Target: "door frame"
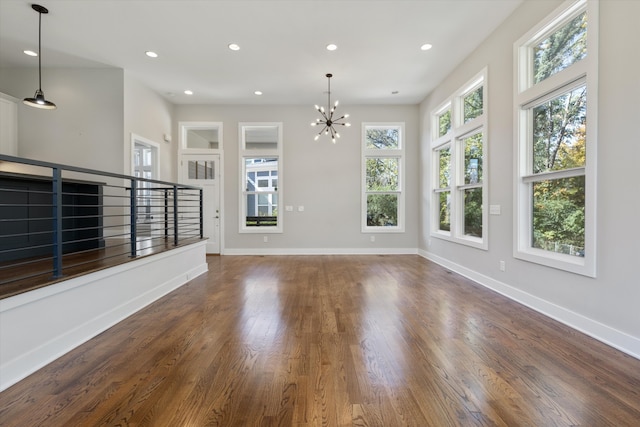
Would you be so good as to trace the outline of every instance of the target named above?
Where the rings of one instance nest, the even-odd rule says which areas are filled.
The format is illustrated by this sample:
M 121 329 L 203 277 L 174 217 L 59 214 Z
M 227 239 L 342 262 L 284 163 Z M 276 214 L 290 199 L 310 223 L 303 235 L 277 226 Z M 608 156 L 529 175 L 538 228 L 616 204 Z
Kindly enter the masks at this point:
M 218 199 L 217 203 L 218 209 L 217 215 L 218 223 L 217 237 L 218 243 L 218 252 L 206 252 L 209 254 L 218 254 L 223 255 L 224 251 L 224 220 L 223 197 L 223 178 L 224 174 L 223 169 L 223 159 L 221 153 L 203 153 L 197 154 L 190 152 L 180 152 L 178 162 L 179 172 L 178 182 L 187 185 L 200 185 L 192 182 L 185 182 L 185 175 L 187 171 L 188 162 L 200 158 L 203 160 L 210 160 L 206 158 L 214 155 L 217 159 L 216 174 L 217 183 L 216 181 Z M 203 187 L 207 186 L 206 182 L 201 184 Z
M 131 132 L 130 149 L 130 175 L 135 177 L 135 155 L 136 145 L 140 145 L 152 149 L 152 179 L 157 180 L 161 180 L 160 172 L 161 168 L 160 164 L 161 144 Z M 153 229 L 159 229 L 160 227 L 152 222 L 151 227 L 151 232 L 153 236 Z
M 223 140 L 224 136 L 223 129 L 223 122 L 209 121 L 178 121 L 178 131 L 179 139 L 177 161 L 177 182 L 181 182 L 183 175 L 183 157 L 186 155 L 219 155 L 219 205 L 219 243 L 220 249 L 219 254 L 224 256 L 225 250 L 225 213 L 224 202 L 225 198 L 224 171 L 224 159 Z M 209 128 L 216 128 L 218 132 L 218 141 L 217 148 L 210 149 L 202 148 L 187 148 L 187 143 L 186 138 L 188 129 L 207 129 Z
M 153 172 L 155 180 L 161 180 L 160 171 L 160 158 L 161 144 L 133 133 L 131 133 L 130 154 L 130 175 L 134 175 L 135 168 L 134 159 L 134 155 L 135 147 L 136 143 L 155 149 L 154 168 Z

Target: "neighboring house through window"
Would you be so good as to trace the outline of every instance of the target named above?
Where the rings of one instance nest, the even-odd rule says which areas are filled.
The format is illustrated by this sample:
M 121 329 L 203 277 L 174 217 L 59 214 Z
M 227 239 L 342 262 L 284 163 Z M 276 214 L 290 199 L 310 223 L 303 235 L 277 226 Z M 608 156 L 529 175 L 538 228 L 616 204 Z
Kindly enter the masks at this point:
M 280 207 L 282 203 L 282 181 L 281 177 L 282 165 L 282 123 L 240 123 L 239 129 L 241 138 L 240 149 L 241 190 L 240 211 L 240 232 L 251 233 L 282 232 L 283 228 Z

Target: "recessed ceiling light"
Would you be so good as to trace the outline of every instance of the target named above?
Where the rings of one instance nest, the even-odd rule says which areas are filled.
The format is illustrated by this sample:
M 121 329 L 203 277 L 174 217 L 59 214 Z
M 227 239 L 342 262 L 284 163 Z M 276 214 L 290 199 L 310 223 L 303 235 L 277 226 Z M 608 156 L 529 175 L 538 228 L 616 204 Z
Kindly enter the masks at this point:
M 424 51 L 430 50 L 433 46 L 431 45 L 432 44 L 426 43 L 424 44 L 419 48 Z
M 186 90 L 185 89 L 184 94 L 189 95 L 193 95 L 193 91 L 189 90 Z
M 240 50 L 240 46 L 238 44 L 232 43 L 228 45 L 228 48 L 231 50 L 236 51 Z
M 24 50 L 23 52 L 27 55 L 29 56 L 36 57 L 38 56 L 37 52 L 36 52 L 29 50 Z
M 330 51 L 334 51 L 338 48 L 337 45 L 333 44 L 328 44 L 326 47 L 326 49 Z
M 148 57 L 153 58 L 157 58 L 158 56 L 159 55 L 155 52 L 151 51 L 146 51 L 145 53 Z
M 263 92 L 258 90 L 257 90 L 253 92 L 255 93 L 254 94 L 259 96 L 263 94 Z

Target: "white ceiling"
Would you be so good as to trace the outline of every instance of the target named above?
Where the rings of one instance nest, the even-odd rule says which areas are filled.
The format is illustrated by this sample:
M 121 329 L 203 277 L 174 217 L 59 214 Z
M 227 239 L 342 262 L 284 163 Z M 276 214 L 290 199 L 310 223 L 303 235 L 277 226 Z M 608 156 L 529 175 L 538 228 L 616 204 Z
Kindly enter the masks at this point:
M 42 19 L 42 67 L 120 67 L 176 104 L 326 104 L 327 73 L 331 73 L 332 100 L 339 99 L 342 104 L 417 104 L 524 0 L 44 0 L 37 2 L 50 10 Z M 38 15 L 27 0 L 0 0 L 0 67 L 37 67 L 37 59 L 21 53 L 26 49 L 37 51 Z M 161 55 L 155 60 L 144 55 L 148 49 Z M 242 49 L 234 52 L 227 48 L 230 43 L 238 43 Z M 329 43 L 338 44 L 338 50 L 331 52 L 324 48 Z M 430 51 L 419 50 L 424 42 L 434 45 Z M 194 96 L 183 95 L 184 89 L 192 89 Z M 46 94 L 46 69 L 43 75 L 43 88 Z M 255 90 L 263 91 L 262 97 L 254 95 Z

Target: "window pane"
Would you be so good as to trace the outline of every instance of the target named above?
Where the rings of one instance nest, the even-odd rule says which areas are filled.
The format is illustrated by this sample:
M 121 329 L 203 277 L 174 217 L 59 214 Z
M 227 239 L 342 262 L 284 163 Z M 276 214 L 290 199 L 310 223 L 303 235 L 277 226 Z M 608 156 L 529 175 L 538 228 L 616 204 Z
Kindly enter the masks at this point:
M 398 225 L 398 194 L 369 194 L 367 197 L 367 226 L 381 227 Z
M 438 137 L 445 135 L 450 131 L 451 127 L 451 112 L 452 111 L 448 110 L 438 116 Z
M 215 149 L 219 148 L 219 129 L 215 126 L 214 128 L 200 129 L 188 129 L 186 135 L 186 148 L 203 149 Z
M 387 128 L 383 127 L 381 128 L 366 128 L 366 134 L 365 136 L 367 149 L 399 149 L 399 128 Z
M 483 85 L 469 94 L 465 96 L 463 101 L 464 107 L 464 123 L 465 123 L 483 114 Z
M 562 170 L 577 167 L 585 166 L 586 144 L 586 86 L 582 86 L 562 95 L 543 104 L 533 108 L 533 173 Z
M 537 83 L 566 68 L 587 56 L 587 14 L 584 12 L 553 33 L 547 38 L 543 40 L 533 48 L 534 64 L 534 83 Z
M 439 230 L 450 231 L 450 192 L 439 192 Z
M 188 161 L 188 179 L 207 180 L 211 180 L 215 179 L 214 174 L 214 161 Z
M 450 160 L 451 154 L 449 148 L 438 150 L 439 166 L 439 188 L 449 188 L 450 184 Z
M 482 238 L 482 188 L 474 188 L 464 190 L 464 235 Z
M 256 227 L 274 227 L 278 225 L 278 208 L 277 204 L 278 196 L 276 193 L 254 193 L 246 195 L 246 205 L 247 213 L 245 221 L 245 226 Z
M 463 140 L 463 145 L 465 156 L 465 175 L 464 184 L 474 184 L 482 182 L 482 173 L 483 167 L 482 163 L 483 159 L 483 137 L 482 133 L 478 133 Z
M 367 191 L 394 191 L 399 189 L 399 159 L 395 158 L 366 158 L 366 179 Z
M 271 191 L 276 189 L 274 185 L 269 187 L 269 176 L 272 171 L 277 171 L 278 165 L 278 158 L 245 158 L 245 185 L 246 191 Z
M 549 251 L 580 256 L 584 256 L 585 229 L 585 177 L 576 177 L 542 181 L 533 184 L 533 247 Z
M 257 149 L 268 150 L 278 150 L 279 132 L 279 127 L 272 125 L 258 125 L 254 126 L 242 126 L 244 147 L 247 150 Z

